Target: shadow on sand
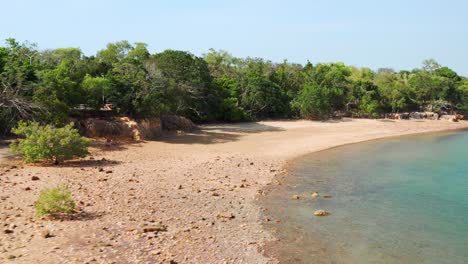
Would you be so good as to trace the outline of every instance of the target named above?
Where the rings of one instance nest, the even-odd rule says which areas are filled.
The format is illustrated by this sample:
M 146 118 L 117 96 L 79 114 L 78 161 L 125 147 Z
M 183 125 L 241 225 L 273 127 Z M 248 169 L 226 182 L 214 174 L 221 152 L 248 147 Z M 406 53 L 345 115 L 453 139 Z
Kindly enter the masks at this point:
M 167 134 L 156 140 L 172 144 L 215 144 L 231 142 L 239 140 L 244 134 L 248 134 L 268 132 L 279 131 L 285 131 L 281 128 L 252 122 L 253 123 L 247 123 L 219 124 L 211 124 L 203 125 L 193 132 L 180 134 Z
M 91 143 L 91 147 L 95 148 L 101 151 L 107 152 L 114 151 L 122 151 L 127 150 L 129 146 L 140 147 L 141 147 L 141 143 L 145 142 L 143 141 L 137 141 L 127 140 L 115 139 L 114 141 L 108 142 L 98 141 L 94 141 Z
M 85 159 L 87 160 L 82 159 L 84 160 L 78 160 L 66 161 L 57 165 L 51 165 L 49 166 L 58 167 L 78 167 L 76 168 L 83 167 L 98 167 L 107 166 L 105 167 L 115 166 L 121 163 L 122 162 L 107 159 L 101 160 Z

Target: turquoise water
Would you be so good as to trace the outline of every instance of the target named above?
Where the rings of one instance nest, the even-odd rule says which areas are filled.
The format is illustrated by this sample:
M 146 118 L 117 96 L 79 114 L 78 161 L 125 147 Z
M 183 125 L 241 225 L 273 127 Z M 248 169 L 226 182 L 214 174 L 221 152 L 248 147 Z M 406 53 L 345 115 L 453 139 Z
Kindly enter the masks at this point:
M 341 147 L 305 156 L 292 163 L 290 174 L 283 179 L 283 185 L 272 187 L 265 199 L 261 201 L 263 207 L 267 208 L 266 217 L 272 219 L 264 225 L 275 232 L 279 240 L 267 246 L 267 254 L 276 256 L 284 263 L 468 263 L 468 132 L 422 135 L 375 141 Z M 318 209 L 324 209 L 332 213 L 326 217 L 314 217 L 313 212 Z M 315 191 L 324 194 L 331 194 L 332 198 L 312 198 L 310 194 Z M 297 201 L 290 198 L 296 194 L 302 197 Z

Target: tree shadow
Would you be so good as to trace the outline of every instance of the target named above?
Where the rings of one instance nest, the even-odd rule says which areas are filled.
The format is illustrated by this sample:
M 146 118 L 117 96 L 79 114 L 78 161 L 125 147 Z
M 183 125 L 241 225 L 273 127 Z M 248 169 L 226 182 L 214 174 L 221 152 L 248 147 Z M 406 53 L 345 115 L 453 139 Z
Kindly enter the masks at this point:
M 284 131 L 285 129 L 278 127 L 271 126 L 263 124 L 256 122 L 243 122 L 239 123 L 219 124 L 208 124 L 200 126 L 199 130 L 204 131 L 218 131 L 228 133 L 260 133 L 265 132 Z
M 104 217 L 104 213 L 98 212 L 91 212 L 81 211 L 73 215 L 72 216 L 70 220 L 75 221 L 89 221 L 97 219 L 102 217 L 103 215 Z
M 353 122 L 353 119 L 351 118 L 338 118 L 334 119 L 329 119 L 321 121 L 321 122 L 326 123 L 340 123 L 349 122 Z
M 83 211 L 79 211 L 71 214 L 55 214 L 44 217 L 44 219 L 52 220 L 67 221 L 91 221 L 100 218 L 105 214 L 103 213 L 89 212 Z
M 52 165 L 50 166 L 59 167 L 94 167 L 107 166 L 105 167 L 114 166 L 119 164 L 122 162 L 112 160 L 104 159 L 95 160 L 93 159 L 88 159 L 84 160 L 76 160 L 68 161 L 61 163 L 57 165 Z
M 254 122 L 246 122 L 242 123 L 220 124 L 208 124 L 200 126 L 192 132 L 180 134 L 166 134 L 155 140 L 173 144 L 217 144 L 231 142 L 239 140 L 244 134 L 260 133 L 278 131 L 284 131 L 285 129 Z
M 97 140 L 92 142 L 91 147 L 99 150 L 104 152 L 119 151 L 123 151 L 128 149 L 128 146 L 139 147 L 141 147 L 141 143 L 144 143 L 144 141 L 124 140 L 113 140 L 109 142 L 101 141 Z
M 238 134 L 202 131 L 196 131 L 191 133 L 179 134 L 165 135 L 155 141 L 159 141 L 172 144 L 214 144 L 225 143 L 240 140 L 238 139 L 242 136 Z

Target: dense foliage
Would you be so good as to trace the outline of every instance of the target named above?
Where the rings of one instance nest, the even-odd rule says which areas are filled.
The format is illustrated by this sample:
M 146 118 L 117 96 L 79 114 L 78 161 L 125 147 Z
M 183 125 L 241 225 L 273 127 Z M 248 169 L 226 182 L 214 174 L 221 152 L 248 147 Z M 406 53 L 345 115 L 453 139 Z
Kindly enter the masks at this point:
M 48 215 L 48 216 L 55 217 L 61 216 L 65 214 L 70 214 L 74 212 L 76 207 L 76 204 L 69 189 L 64 185 L 59 185 L 59 186 L 41 191 L 38 199 L 35 204 L 36 212 L 36 216 L 40 217 Z
M 28 122 L 20 121 L 17 127 L 13 128 L 12 132 L 25 138 L 11 144 L 12 150 L 21 154 L 26 162 L 36 162 L 46 160 L 52 161 L 56 164 L 63 161 L 71 159 L 75 157 L 85 157 L 88 153 L 87 149 L 90 143 L 89 139 L 80 136 L 77 130 L 73 128 L 73 122 L 61 128 L 56 128 L 51 125 L 42 126 L 35 122 Z
M 391 69 L 380 69 L 375 72 L 367 68 L 358 68 L 341 63 L 297 64 L 286 62 L 278 63 L 256 58 L 237 59 L 224 51 L 211 50 L 201 58 L 184 51 L 167 50 L 161 53 L 151 54 L 144 43 L 132 44 L 126 41 L 109 44 L 94 56 L 86 56 L 77 48 L 65 48 L 41 51 L 29 43 L 19 43 L 13 39 L 8 39 L 5 46 L 0 48 L 0 133 L 5 133 L 21 119 L 33 119 L 55 125 L 64 125 L 70 115 L 80 114 L 82 110 L 98 112 L 104 104 L 113 104 L 114 113 L 128 115 L 138 118 L 156 116 L 163 114 L 176 114 L 186 116 L 197 122 L 212 121 L 238 121 L 265 118 L 297 117 L 310 118 L 328 118 L 336 111 L 349 112 L 355 116 L 378 117 L 381 113 L 420 110 L 429 106 L 436 108 L 449 106 L 468 110 L 468 80 L 447 67 L 443 67 L 432 60 L 425 61 L 420 69 L 398 72 Z

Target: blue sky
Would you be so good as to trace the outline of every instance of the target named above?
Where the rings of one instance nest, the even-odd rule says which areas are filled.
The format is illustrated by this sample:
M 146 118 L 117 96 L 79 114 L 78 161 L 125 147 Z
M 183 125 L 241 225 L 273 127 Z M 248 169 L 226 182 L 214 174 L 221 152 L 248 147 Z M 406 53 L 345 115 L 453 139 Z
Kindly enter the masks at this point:
M 291 0 L 287 1 L 269 0 L 245 0 L 233 1 L 211 0 L 169 0 L 165 1 L 135 0 L 44 0 L 38 1 L 12 0 L 3 2 L 0 20 L 0 39 L 13 37 L 21 41 L 27 40 L 37 43 L 41 49 L 64 47 L 80 47 L 86 55 L 92 55 L 108 43 L 120 40 L 147 43 L 151 52 L 158 52 L 169 48 L 189 51 L 199 56 L 211 48 L 226 50 L 238 57 L 260 57 L 276 61 L 286 59 L 291 62 L 305 63 L 309 59 L 312 63 L 340 61 L 353 65 L 373 68 L 390 67 L 397 69 L 412 69 L 421 65 L 423 59 L 432 58 L 468 77 L 468 1 L 456 0 L 435 1 L 411 0 L 375 1 L 367 0 Z

